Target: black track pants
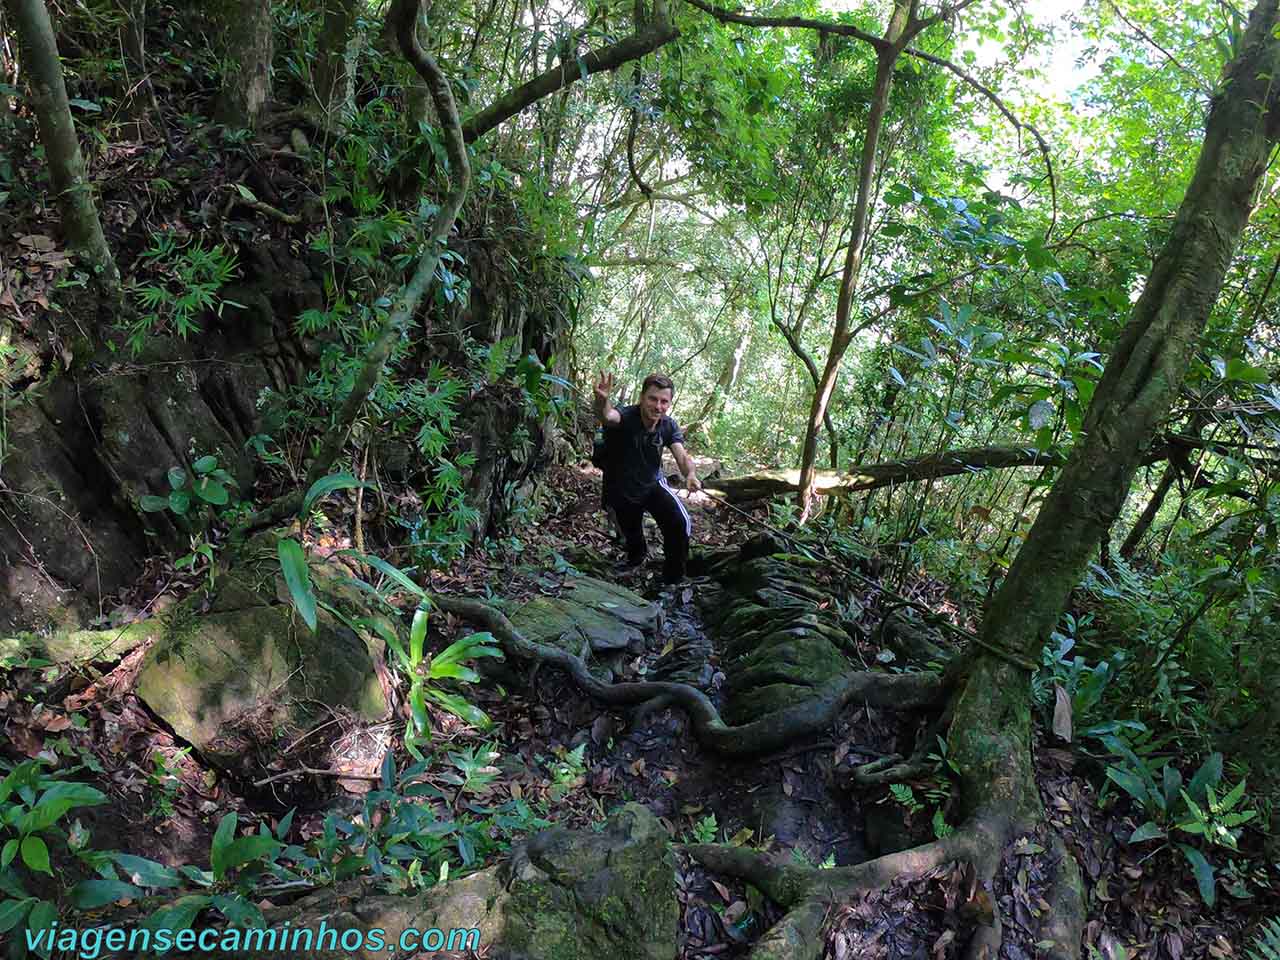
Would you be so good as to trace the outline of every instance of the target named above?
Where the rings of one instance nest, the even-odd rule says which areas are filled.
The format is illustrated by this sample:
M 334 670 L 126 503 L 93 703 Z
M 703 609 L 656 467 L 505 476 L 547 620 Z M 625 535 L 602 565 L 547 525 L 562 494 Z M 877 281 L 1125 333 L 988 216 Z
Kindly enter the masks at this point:
M 616 497 L 612 500 L 621 530 L 626 540 L 628 562 L 641 562 L 648 552 L 643 530 L 643 515 L 646 511 L 653 517 L 662 532 L 664 553 L 664 581 L 674 582 L 684 578 L 691 536 L 691 521 L 687 510 L 664 480 L 653 488 L 642 502 L 634 503 Z

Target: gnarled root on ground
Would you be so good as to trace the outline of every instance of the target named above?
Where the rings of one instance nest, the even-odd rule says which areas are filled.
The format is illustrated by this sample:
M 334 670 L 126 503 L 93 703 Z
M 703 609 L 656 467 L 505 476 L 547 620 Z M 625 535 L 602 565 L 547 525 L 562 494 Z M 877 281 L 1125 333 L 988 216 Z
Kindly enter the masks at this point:
M 942 680 L 930 674 L 892 675 L 859 670 L 840 675 L 816 690 L 814 696 L 791 707 L 738 727 L 725 724 L 711 700 L 699 689 L 679 682 L 605 683 L 592 676 L 582 658 L 555 647 L 530 641 L 498 610 L 480 601 L 435 594 L 429 598 L 438 608 L 485 626 L 511 655 L 557 666 L 565 670 L 585 694 L 609 706 L 646 705 L 648 711 L 656 700 L 682 709 L 689 715 L 695 736 L 701 745 L 717 753 L 738 756 L 762 755 L 791 745 L 798 739 L 821 732 L 832 724 L 844 707 L 854 701 L 888 709 L 908 709 L 942 705 L 946 691 Z

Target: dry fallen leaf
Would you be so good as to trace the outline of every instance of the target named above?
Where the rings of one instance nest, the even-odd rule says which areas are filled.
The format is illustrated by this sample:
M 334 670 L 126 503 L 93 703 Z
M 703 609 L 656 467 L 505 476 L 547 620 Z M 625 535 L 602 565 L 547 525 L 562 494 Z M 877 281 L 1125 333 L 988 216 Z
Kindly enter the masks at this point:
M 1060 684 L 1055 684 L 1055 705 L 1052 726 L 1053 733 L 1062 740 L 1068 743 L 1072 741 L 1072 711 L 1071 698 Z

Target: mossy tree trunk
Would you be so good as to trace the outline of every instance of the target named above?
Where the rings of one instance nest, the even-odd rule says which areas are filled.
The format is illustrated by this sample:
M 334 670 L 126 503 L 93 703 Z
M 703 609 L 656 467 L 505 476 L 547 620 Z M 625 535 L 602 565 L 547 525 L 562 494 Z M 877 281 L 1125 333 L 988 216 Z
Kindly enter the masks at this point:
M 98 284 L 112 295 L 118 293 L 120 282 L 119 271 L 104 235 L 69 106 L 62 68 L 50 19 L 44 0 L 5 0 L 5 6 L 16 28 L 35 113 L 68 246 L 93 272 Z
M 340 130 L 344 127 L 354 109 L 354 85 L 360 40 L 358 29 L 358 15 L 363 5 L 355 0 L 326 0 L 320 46 L 314 73 L 313 90 L 321 120 L 326 129 Z
M 223 66 L 223 84 L 215 114 L 217 121 L 235 129 L 255 129 L 260 122 L 264 108 L 271 95 L 271 66 L 273 51 L 272 21 L 270 0 L 223 0 L 219 12 L 224 32 L 222 52 Z

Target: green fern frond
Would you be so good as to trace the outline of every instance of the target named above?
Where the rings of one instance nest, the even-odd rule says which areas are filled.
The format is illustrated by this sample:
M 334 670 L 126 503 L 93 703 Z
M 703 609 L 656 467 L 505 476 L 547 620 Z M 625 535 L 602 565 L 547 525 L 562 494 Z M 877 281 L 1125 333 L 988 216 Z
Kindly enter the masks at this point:
M 1255 937 L 1252 946 L 1247 955 L 1250 960 L 1280 960 L 1280 918 L 1274 918 L 1268 922 L 1262 924 L 1258 933 Z

